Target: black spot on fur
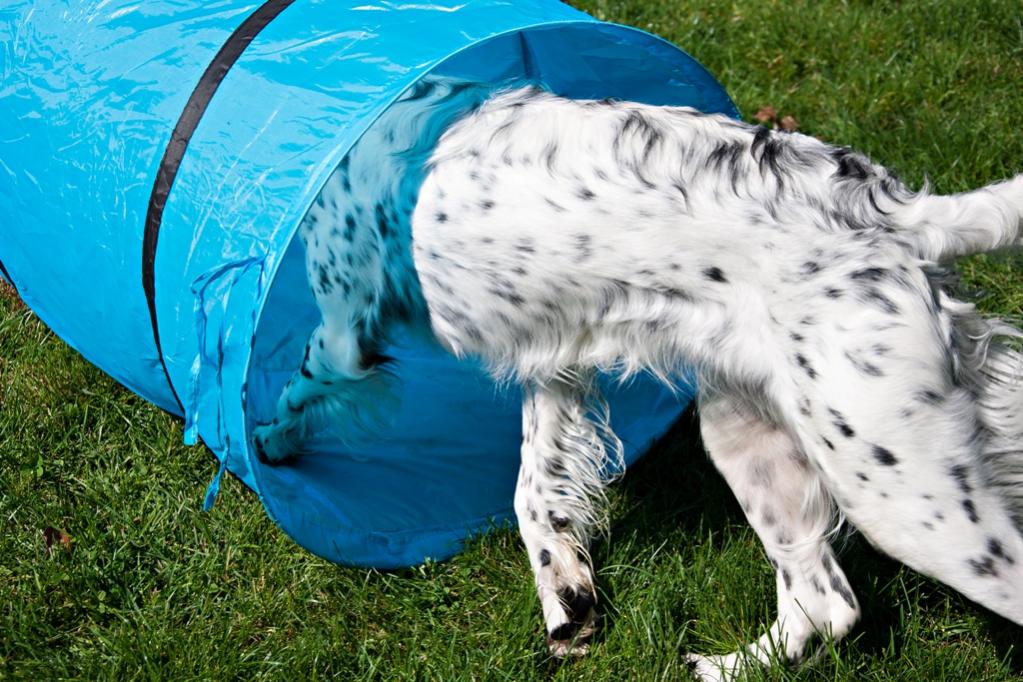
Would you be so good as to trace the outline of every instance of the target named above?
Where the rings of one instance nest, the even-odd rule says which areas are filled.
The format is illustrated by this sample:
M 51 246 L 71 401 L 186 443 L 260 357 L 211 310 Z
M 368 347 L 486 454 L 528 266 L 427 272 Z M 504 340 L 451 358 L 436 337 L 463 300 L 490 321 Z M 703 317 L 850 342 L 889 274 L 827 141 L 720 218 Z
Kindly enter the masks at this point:
M 881 309 L 890 314 L 897 314 L 901 311 L 893 301 L 878 290 L 874 288 L 870 288 L 863 292 L 862 296 L 865 301 L 878 304 Z
M 824 292 L 827 297 L 833 299 L 837 299 L 841 297 L 843 292 L 839 289 L 830 286 L 825 288 Z
M 590 234 L 581 233 L 574 235 L 573 240 L 577 255 L 577 262 L 583 262 L 593 256 L 592 242 L 592 238 Z
M 955 465 L 949 470 L 952 476 L 955 480 L 961 492 L 968 495 L 972 492 L 973 488 L 968 482 L 969 468 L 964 465 Z
M 870 376 L 879 377 L 884 376 L 883 371 L 876 365 L 854 355 L 848 351 L 843 354 L 860 373 Z
M 741 159 L 745 151 L 745 143 L 738 141 L 722 141 L 717 144 L 707 157 L 707 165 L 722 170 L 728 170 L 733 191 L 738 191 L 738 180 L 741 175 L 742 168 Z
M 584 588 L 579 590 L 574 589 L 572 586 L 566 586 L 558 591 L 558 598 L 565 607 L 567 615 L 572 619 L 573 623 L 581 626 L 585 621 L 585 619 L 595 605 L 596 601 L 594 594 L 589 590 Z
M 862 181 L 867 179 L 873 175 L 873 171 L 867 164 L 864 159 L 854 152 L 846 148 L 837 149 L 832 152 L 833 158 L 838 165 L 835 175 L 841 178 L 850 178 Z
M 541 160 L 550 172 L 554 172 L 553 171 L 558 151 L 558 144 L 555 142 L 550 142 L 544 149 L 541 154 Z
M 887 269 L 878 267 L 872 267 L 854 271 L 850 274 L 850 278 L 854 280 L 877 282 L 885 278 L 889 273 Z
M 979 523 L 980 519 L 976 511 L 975 505 L 971 499 L 968 498 L 961 501 L 961 504 L 969 519 L 973 523 Z
M 401 98 L 401 101 L 413 101 L 425 98 L 433 92 L 437 86 L 437 82 L 427 79 L 423 79 L 416 82 L 412 88 L 410 89 L 405 97 Z
M 375 214 L 378 231 L 382 239 L 386 239 L 389 232 L 389 224 L 385 209 L 379 202 L 375 206 Z
M 915 396 L 917 400 L 929 405 L 941 405 L 945 400 L 944 396 L 931 389 L 925 389 L 918 392 Z
M 435 216 L 436 221 L 442 224 L 446 223 L 450 217 L 444 212 L 437 212 Z
M 830 556 L 826 554 L 822 558 L 822 563 L 829 578 L 830 585 L 835 592 L 839 594 L 852 610 L 856 608 L 854 596 L 851 591 L 836 571 Z
M 553 530 L 560 532 L 568 528 L 570 522 L 568 518 L 558 516 L 552 511 L 548 512 L 550 524 Z
M 663 137 L 661 133 L 647 118 L 641 111 L 630 111 L 615 140 L 614 147 L 616 156 L 620 150 L 622 137 L 631 133 L 635 133 L 643 143 L 642 162 L 646 162 L 656 146 L 660 143 Z
M 791 576 L 787 569 L 782 569 L 781 572 L 784 584 L 787 590 L 791 590 L 792 580 Z
M 771 136 L 771 129 L 763 125 L 757 126 L 754 134 L 754 138 L 751 144 L 751 153 L 755 153 L 759 147 L 763 145 Z
M 827 447 L 831 450 L 834 451 L 835 447 L 833 443 L 828 439 L 826 437 L 822 437 L 822 440 Z
M 855 432 L 847 422 L 842 414 L 830 407 L 829 411 L 834 418 L 834 425 L 840 432 L 844 436 L 848 438 L 852 438 L 855 436 Z
M 796 353 L 795 358 L 797 363 L 805 372 L 809 378 L 814 379 L 817 377 L 817 373 L 805 356 L 800 353 Z
M 513 290 L 493 287 L 488 289 L 488 292 L 508 302 L 517 307 L 522 306 L 525 302 L 524 298 Z
M 1001 543 L 996 538 L 989 538 L 987 546 L 989 551 L 994 557 L 1003 559 L 1010 565 L 1014 564 L 1015 560 L 1005 552 Z
M 568 209 L 551 199 L 545 196 L 545 202 L 553 208 L 557 212 L 564 212 Z
M 681 179 L 676 179 L 671 182 L 671 185 L 682 197 L 688 209 L 689 201 L 689 195 L 687 190 L 684 184 Z
M 361 370 L 368 370 L 376 368 L 386 368 L 397 363 L 394 357 L 381 353 L 374 348 L 367 346 L 366 340 L 360 339 L 361 355 L 359 364 Z
M 832 588 L 847 604 L 851 609 L 856 610 L 856 604 L 854 596 L 849 588 L 837 574 L 829 574 L 830 578 L 830 584 Z
M 536 249 L 531 239 L 521 239 L 515 244 L 514 249 L 519 252 L 531 254 L 535 253 Z
M 331 281 L 329 270 L 325 264 L 320 264 L 318 268 L 318 280 L 321 293 L 328 294 L 333 290 L 333 285 Z
M 997 577 L 998 573 L 993 560 L 990 556 L 986 556 L 979 560 L 969 559 L 968 563 L 971 567 L 976 575 L 980 577 L 988 576 L 993 577 Z
M 550 553 L 547 549 L 543 549 L 539 554 L 539 559 L 541 566 L 545 567 L 551 564 L 551 558 Z
M 885 466 L 893 466 L 898 463 L 898 460 L 891 451 L 883 447 L 875 445 L 872 449 L 872 453 L 875 459 L 881 464 Z
M 703 272 L 704 277 L 712 281 L 723 283 L 727 283 L 728 281 L 722 270 L 715 266 L 705 269 Z
M 757 161 L 761 176 L 765 176 L 769 170 L 775 178 L 780 190 L 784 187 L 785 176 L 784 171 L 785 165 L 780 161 L 785 148 L 782 139 L 765 126 L 757 126 L 750 148 L 750 153 Z
M 585 187 L 581 187 L 577 192 L 577 196 L 581 199 L 585 201 L 589 201 L 593 200 L 596 196 L 589 188 Z

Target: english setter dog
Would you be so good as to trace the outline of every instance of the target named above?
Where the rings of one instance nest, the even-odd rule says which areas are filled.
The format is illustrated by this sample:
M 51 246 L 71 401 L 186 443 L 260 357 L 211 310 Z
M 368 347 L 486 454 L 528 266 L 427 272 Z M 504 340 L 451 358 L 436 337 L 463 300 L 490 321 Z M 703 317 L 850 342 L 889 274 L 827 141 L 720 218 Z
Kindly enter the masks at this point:
M 1023 334 L 1005 323 L 984 319 L 948 292 L 944 266 L 955 256 L 1021 245 L 1023 177 L 950 197 L 910 191 L 887 170 L 850 149 L 681 107 L 564 99 L 530 86 L 493 93 L 474 84 L 436 77 L 416 84 L 373 126 L 338 167 L 300 226 L 310 284 L 324 319 L 309 339 L 303 363 L 282 392 L 273 422 L 255 428 L 255 450 L 264 461 L 279 462 L 300 452 L 305 438 L 326 420 L 356 421 L 388 391 L 385 343 L 396 324 L 424 328 L 456 356 L 479 356 L 500 378 L 517 380 L 524 392 L 521 465 L 514 505 L 542 607 L 550 651 L 558 657 L 584 653 L 593 630 L 596 595 L 587 542 L 601 515 L 603 476 L 621 455 L 593 377 L 598 370 L 626 377 L 645 371 L 670 384 L 688 367 L 698 375 L 698 403 L 704 444 L 759 536 L 777 576 L 777 619 L 759 640 L 728 656 L 689 655 L 690 668 L 701 680 L 733 679 L 750 663 L 802 659 L 815 635 L 843 638 L 859 617 L 859 606 L 827 540 L 837 518 L 846 517 L 878 548 L 1020 625 L 1023 620 L 1023 356 L 1003 341 Z

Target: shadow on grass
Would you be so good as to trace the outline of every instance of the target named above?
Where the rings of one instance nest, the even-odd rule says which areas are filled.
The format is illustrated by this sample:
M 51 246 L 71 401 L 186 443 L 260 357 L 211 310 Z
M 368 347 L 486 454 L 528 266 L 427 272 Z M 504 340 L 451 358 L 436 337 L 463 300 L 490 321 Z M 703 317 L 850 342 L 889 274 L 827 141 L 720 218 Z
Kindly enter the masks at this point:
M 726 527 L 747 524 L 743 513 L 724 479 L 718 473 L 703 448 L 696 411 L 691 406 L 642 459 L 630 468 L 620 483 L 627 507 L 611 525 L 610 543 L 628 536 L 640 547 L 657 548 L 670 535 L 694 538 L 694 542 L 710 542 L 719 550 L 727 541 Z M 990 638 L 999 657 L 1005 659 L 1013 673 L 1023 673 L 1023 629 L 967 599 L 950 588 L 916 573 L 874 549 L 852 526 L 833 544 L 863 611 L 862 619 L 850 636 L 858 653 L 871 657 L 898 656 L 914 630 L 931 626 L 938 630 L 930 639 L 958 637 L 959 618 L 941 620 L 947 609 L 980 620 L 980 630 Z M 595 641 L 601 641 L 614 626 L 614 609 L 604 609 Z M 613 547 L 600 538 L 592 549 L 597 568 L 609 559 Z M 598 587 L 607 603 L 614 604 L 616 597 L 611 580 Z M 681 609 L 675 616 L 681 619 L 693 617 Z M 921 620 L 919 614 L 934 613 L 934 617 Z M 551 671 L 559 667 L 552 662 Z
M 690 407 L 652 448 L 650 452 L 628 471 L 622 482 L 627 497 L 638 502 L 615 525 L 613 532 L 638 532 L 638 539 L 657 541 L 662 526 L 680 529 L 688 534 L 702 530 L 719 530 L 729 523 L 744 523 L 744 516 L 729 488 L 706 454 L 699 433 L 699 422 L 694 408 Z

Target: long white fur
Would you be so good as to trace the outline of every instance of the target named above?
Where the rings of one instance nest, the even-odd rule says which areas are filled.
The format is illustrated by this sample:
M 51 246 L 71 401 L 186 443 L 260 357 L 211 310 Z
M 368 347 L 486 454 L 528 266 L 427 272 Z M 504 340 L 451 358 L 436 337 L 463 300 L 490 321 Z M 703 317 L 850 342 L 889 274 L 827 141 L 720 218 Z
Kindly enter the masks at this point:
M 883 168 L 856 153 L 796 134 L 774 132 L 683 108 L 562 99 L 530 87 L 489 96 L 483 87 L 441 79 L 419 84 L 380 119 L 333 176 L 302 226 L 310 283 L 325 320 L 309 342 L 307 358 L 281 397 L 275 422 L 255 430 L 256 449 L 270 462 L 294 455 L 320 415 L 351 422 L 363 389 L 378 390 L 386 334 L 396 323 L 429 330 L 451 353 L 481 357 L 497 377 L 520 382 L 525 388 L 523 462 L 514 504 L 537 584 L 551 649 L 557 656 L 583 652 L 593 628 L 595 593 L 587 544 L 601 517 L 599 501 L 609 463 L 618 452 L 592 378 L 595 369 L 626 376 L 647 371 L 670 384 L 686 366 L 698 372 L 705 444 L 764 544 L 778 575 L 778 620 L 758 642 L 725 657 L 691 656 L 694 673 L 705 680 L 732 679 L 751 661 L 800 660 L 814 635 L 844 636 L 858 619 L 859 607 L 827 541 L 837 506 L 877 547 L 1023 625 L 1023 358 L 1000 339 L 1021 333 L 1005 323 L 984 319 L 946 290 L 941 263 L 962 254 L 1021 245 L 1023 177 L 950 198 L 911 192 Z

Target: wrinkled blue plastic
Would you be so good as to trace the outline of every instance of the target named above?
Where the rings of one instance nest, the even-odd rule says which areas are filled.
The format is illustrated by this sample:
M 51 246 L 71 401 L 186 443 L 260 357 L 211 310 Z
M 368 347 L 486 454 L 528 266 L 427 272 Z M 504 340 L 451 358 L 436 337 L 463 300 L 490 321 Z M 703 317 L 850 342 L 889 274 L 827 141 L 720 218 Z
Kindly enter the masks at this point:
M 258 35 L 224 79 L 192 139 L 166 206 L 156 260 L 157 313 L 170 377 L 185 405 L 186 441 L 200 437 L 261 499 L 271 517 L 297 541 L 323 557 L 347 564 L 394 567 L 452 555 L 468 535 L 509 518 L 518 458 L 518 398 L 497 388 L 471 363 L 460 363 L 422 342 L 407 342 L 389 352 L 399 358 L 403 401 L 396 425 L 377 442 L 344 447 L 325 436 L 311 454 L 292 466 L 269 468 L 258 463 L 248 447 L 251 426 L 270 411 L 279 386 L 301 358 L 302 345 L 317 316 L 305 279 L 294 230 L 329 174 L 359 136 L 404 89 L 433 69 L 489 83 L 526 77 L 570 97 L 614 97 L 736 114 L 725 92 L 703 68 L 676 47 L 635 29 L 603 23 L 553 0 L 479 1 L 418 3 L 297 0 Z M 57 334 L 122 384 L 168 411 L 180 413 L 157 357 L 141 282 L 142 230 L 154 177 L 172 129 L 201 74 L 232 31 L 262 3 L 231 0 L 197 3 L 163 0 L 7 0 L 0 12 L 0 257 L 25 301 Z M 673 396 L 651 382 L 610 388 L 613 421 L 632 461 L 678 417 L 690 395 Z

